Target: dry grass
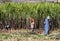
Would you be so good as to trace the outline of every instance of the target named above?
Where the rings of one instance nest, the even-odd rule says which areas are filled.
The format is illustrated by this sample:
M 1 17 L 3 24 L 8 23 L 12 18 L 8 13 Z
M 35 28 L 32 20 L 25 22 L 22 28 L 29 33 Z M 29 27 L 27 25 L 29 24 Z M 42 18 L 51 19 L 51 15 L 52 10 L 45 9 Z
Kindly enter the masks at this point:
M 44 33 L 33 33 L 35 34 L 29 33 L 32 31 L 30 30 L 25 29 L 21 29 L 19 30 L 7 30 L 9 31 L 2 30 L 0 33 L 0 41 L 60 41 L 60 39 L 57 40 L 55 37 L 55 35 L 60 34 L 60 31 L 59 30 L 55 31 L 52 32 L 54 33 L 49 34 L 51 35 L 45 36 Z M 37 32 L 37 30 L 34 31 Z M 39 32 L 39 31 L 38 30 L 38 32 Z

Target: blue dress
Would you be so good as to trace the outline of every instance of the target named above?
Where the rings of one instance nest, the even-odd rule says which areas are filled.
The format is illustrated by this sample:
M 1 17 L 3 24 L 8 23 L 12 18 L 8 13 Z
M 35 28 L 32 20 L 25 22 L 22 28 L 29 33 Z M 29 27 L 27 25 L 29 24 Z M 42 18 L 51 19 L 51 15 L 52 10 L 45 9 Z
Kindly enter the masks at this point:
M 45 29 L 45 34 L 48 35 L 49 29 L 49 22 L 47 18 L 45 20 L 44 31 Z

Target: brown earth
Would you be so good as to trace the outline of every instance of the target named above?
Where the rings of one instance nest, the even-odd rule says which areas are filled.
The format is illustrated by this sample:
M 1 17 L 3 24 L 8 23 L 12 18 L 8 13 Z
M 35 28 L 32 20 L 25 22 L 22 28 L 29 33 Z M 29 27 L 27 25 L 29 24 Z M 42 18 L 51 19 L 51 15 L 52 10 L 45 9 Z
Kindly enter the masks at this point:
M 28 36 L 32 34 L 27 34 L 28 33 L 32 31 L 30 29 L 19 29 L 19 30 L 2 30 L 2 31 L 0 31 L 0 33 L 2 36 L 3 37 L 4 34 L 8 36 L 8 39 L 3 39 L 3 38 L 0 38 L 0 41 L 60 41 L 60 39 L 55 39 L 54 37 L 53 40 L 50 35 L 54 36 L 53 35 L 55 35 L 60 33 L 60 30 L 57 30 L 57 31 L 52 31 L 50 34 L 49 37 L 48 36 L 44 36 L 43 38 L 38 38 L 39 39 L 33 37 L 36 37 L 41 34 L 43 35 L 44 34 L 44 31 L 40 31 L 40 30 L 35 29 L 35 32 L 37 35 L 34 35 L 34 34 L 32 36 Z M 20 35 L 22 33 L 23 37 L 22 38 L 18 36 L 17 36 L 15 38 L 13 38 L 14 36 L 12 36 L 12 38 L 9 38 L 8 33 L 9 35 L 12 34 L 12 35 L 15 34 L 15 35 Z M 28 37 L 24 36 L 25 32 Z M 49 37 L 50 37 L 50 38 Z M 50 38 L 51 38 L 51 39 Z

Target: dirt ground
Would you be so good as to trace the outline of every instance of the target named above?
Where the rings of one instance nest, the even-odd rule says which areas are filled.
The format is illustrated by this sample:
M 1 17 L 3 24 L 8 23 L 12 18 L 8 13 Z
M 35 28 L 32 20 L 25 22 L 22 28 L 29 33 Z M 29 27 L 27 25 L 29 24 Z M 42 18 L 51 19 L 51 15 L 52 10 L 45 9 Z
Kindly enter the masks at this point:
M 29 39 L 15 39 L 3 40 L 6 41 L 60 41 L 60 40 L 48 40 L 36 39 L 31 39 L 27 38 Z M 2 41 L 2 40 L 1 39 L 1 41 Z
M 60 37 L 56 39 L 55 35 L 59 35 L 58 34 L 60 35 L 60 30 L 54 31 L 53 31 L 47 36 L 44 35 L 44 31 L 41 32 L 40 30 L 36 29 L 35 28 L 35 33 L 31 33 L 31 30 L 29 29 L 20 29 L 18 30 L 4 30 L 0 31 L 0 41 L 60 41 Z

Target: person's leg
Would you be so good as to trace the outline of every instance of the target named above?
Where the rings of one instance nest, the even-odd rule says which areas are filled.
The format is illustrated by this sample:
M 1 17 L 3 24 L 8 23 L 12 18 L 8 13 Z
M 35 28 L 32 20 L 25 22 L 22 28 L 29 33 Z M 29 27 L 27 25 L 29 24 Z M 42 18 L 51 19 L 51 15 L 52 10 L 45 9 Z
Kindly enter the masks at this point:
M 48 27 L 45 27 L 45 35 L 48 35 L 49 30 Z
M 31 25 L 31 28 L 33 34 L 34 32 L 34 25 Z
M 34 32 L 34 27 L 32 30 L 33 34 Z

